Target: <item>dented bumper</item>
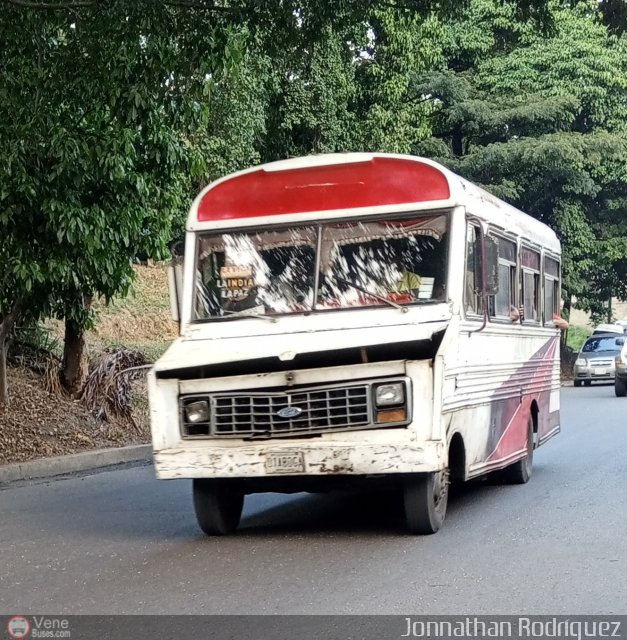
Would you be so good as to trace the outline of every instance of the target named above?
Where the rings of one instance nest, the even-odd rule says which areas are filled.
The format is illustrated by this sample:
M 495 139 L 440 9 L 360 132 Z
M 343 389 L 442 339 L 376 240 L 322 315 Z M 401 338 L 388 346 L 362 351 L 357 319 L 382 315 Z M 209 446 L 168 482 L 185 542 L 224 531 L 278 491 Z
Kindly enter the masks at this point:
M 442 443 L 438 441 L 410 442 L 395 444 L 372 443 L 366 444 L 344 443 L 279 443 L 275 442 L 264 444 L 257 443 L 240 446 L 218 446 L 214 444 L 196 443 L 177 448 L 164 449 L 154 452 L 154 461 L 157 477 L 161 479 L 194 478 L 266 478 L 270 477 L 346 475 L 353 476 L 430 472 L 440 469 L 444 458 Z

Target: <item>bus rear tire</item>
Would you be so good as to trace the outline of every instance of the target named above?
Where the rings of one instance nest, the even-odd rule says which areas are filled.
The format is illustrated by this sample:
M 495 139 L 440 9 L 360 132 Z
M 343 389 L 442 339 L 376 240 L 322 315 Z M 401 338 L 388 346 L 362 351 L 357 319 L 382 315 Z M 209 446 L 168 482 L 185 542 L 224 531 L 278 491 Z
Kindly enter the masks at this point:
M 533 466 L 533 441 L 534 425 L 532 417 L 530 413 L 528 421 L 527 451 L 525 457 L 502 470 L 505 482 L 509 484 L 526 484 L 529 480 L 532 474 Z
M 222 484 L 206 479 L 193 479 L 193 503 L 198 524 L 204 533 L 209 536 L 226 535 L 233 532 L 239 524 L 243 508 L 244 496 L 241 492 L 230 490 Z
M 436 533 L 442 525 L 445 518 L 449 492 L 449 472 L 447 468 L 438 472 L 407 476 L 404 481 L 403 491 L 405 519 L 408 532 L 412 534 L 425 535 Z
M 615 397 L 623 397 L 627 396 L 627 382 L 617 377 L 615 377 L 614 387 L 615 391 Z

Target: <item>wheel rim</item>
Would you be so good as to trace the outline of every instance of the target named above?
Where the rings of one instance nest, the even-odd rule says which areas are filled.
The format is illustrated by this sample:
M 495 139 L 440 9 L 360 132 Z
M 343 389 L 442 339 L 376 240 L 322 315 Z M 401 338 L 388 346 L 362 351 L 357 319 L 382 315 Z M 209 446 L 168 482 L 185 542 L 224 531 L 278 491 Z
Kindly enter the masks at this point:
M 433 502 L 435 509 L 439 511 L 442 507 L 442 506 L 446 504 L 448 496 L 449 476 L 449 471 L 448 468 L 435 473 L 434 475 L 433 488 Z

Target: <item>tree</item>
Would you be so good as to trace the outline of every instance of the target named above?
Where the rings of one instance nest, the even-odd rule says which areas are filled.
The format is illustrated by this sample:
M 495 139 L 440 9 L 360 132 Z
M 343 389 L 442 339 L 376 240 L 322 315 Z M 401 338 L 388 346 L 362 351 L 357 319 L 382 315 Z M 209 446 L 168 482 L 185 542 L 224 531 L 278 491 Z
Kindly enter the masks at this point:
M 83 383 L 83 332 L 91 320 L 88 301 L 94 296 L 110 297 L 126 293 L 133 277 L 132 260 L 140 253 L 163 256 L 175 220 L 184 214 L 196 149 L 185 144 L 185 135 L 203 125 L 197 106 L 209 72 L 222 63 L 227 40 L 215 35 L 215 25 L 190 20 L 190 15 L 147 2 L 128 7 L 125 2 L 93 7 L 77 16 L 66 12 L 44 13 L 9 7 L 0 27 L 0 53 L 5 74 L 0 103 L 0 147 L 6 169 L 0 199 L 0 255 L 8 257 L 12 275 L 0 282 L 0 315 L 6 327 L 15 322 L 19 308 L 35 316 L 50 312 L 67 320 L 63 380 L 69 390 L 76 393 Z M 189 57 L 181 56 L 181 50 L 194 52 Z M 172 27 L 182 36 L 172 39 Z
M 489 0 L 475 0 L 465 20 L 450 27 L 455 46 L 449 49 L 449 68 L 421 77 L 416 85 L 416 97 L 428 96 L 434 107 L 432 122 L 436 135 L 415 145 L 415 151 L 434 155 L 464 175 L 555 228 L 564 246 L 563 281 L 567 299 L 574 294 L 583 308 L 595 311 L 604 307 L 611 292 L 616 293 L 625 291 L 621 274 L 627 230 L 626 203 L 627 138 L 625 134 L 627 73 L 624 41 L 610 35 L 590 3 L 579 3 L 573 8 L 561 8 L 556 2 L 551 5 L 555 30 L 550 38 L 541 38 L 536 31 L 513 21 L 509 9 Z M 493 30 L 480 41 L 469 39 L 466 50 L 454 34 L 471 32 L 488 17 Z
M 0 254 L 9 266 L 0 284 L 0 378 L 4 378 L 6 345 L 13 325 L 23 313 L 33 318 L 51 313 L 67 321 L 62 381 L 74 394 L 80 389 L 84 372 L 84 331 L 91 321 L 90 299 L 126 294 L 132 279 L 131 261 L 139 254 L 159 256 L 183 216 L 194 185 L 211 175 L 280 153 L 338 149 L 359 144 L 391 150 L 407 150 L 413 137 L 428 134 L 421 123 L 421 109 L 404 100 L 409 84 L 407 77 L 413 63 L 431 55 L 428 29 L 419 32 L 425 21 L 457 15 L 468 2 L 415 0 L 382 3 L 375 0 L 226 0 L 0 0 L 4 20 L 0 22 L 0 63 L 5 73 L 0 91 L 0 152 L 5 173 L 0 195 Z M 517 14 L 547 25 L 544 0 L 501 0 Z M 357 65 L 355 60 L 370 28 L 375 37 L 373 57 Z M 280 69 L 297 75 L 279 77 L 268 63 L 283 59 Z M 6 384 L 0 380 L 0 402 L 6 402 Z M 266 132 L 279 134 L 277 147 Z M 246 121 L 240 129 L 235 113 Z M 291 146 L 290 135 L 297 134 L 297 143 Z M 239 101 L 250 89 L 249 100 Z M 404 133 L 397 139 L 399 122 Z

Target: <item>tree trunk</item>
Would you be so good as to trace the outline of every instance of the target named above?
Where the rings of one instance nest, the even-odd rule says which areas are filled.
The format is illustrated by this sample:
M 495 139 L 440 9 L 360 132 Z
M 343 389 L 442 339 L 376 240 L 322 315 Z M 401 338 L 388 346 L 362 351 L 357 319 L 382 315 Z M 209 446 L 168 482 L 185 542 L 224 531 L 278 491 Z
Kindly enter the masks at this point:
M 568 294 L 564 296 L 564 300 L 562 312 L 562 317 L 565 316 L 570 325 L 570 320 L 572 301 L 572 297 L 569 292 Z M 567 330 L 562 331 L 560 336 L 562 351 L 563 354 L 565 345 L 566 347 L 568 336 L 568 328 Z
M 74 397 L 78 397 L 83 389 L 88 373 L 88 362 L 86 348 L 85 331 L 76 323 L 70 319 L 65 319 L 64 351 L 60 376 L 62 385 L 68 393 Z
M 61 382 L 66 391 L 74 397 L 78 397 L 82 391 L 88 375 L 88 359 L 87 355 L 85 331 L 82 326 L 74 320 L 66 317 L 65 322 L 64 349 L 60 375 Z M 91 305 L 91 297 L 85 296 L 80 302 L 84 310 L 88 310 Z
M 20 313 L 22 301 L 17 299 L 9 311 L 4 317 L 0 317 L 0 406 L 7 405 L 9 400 L 8 389 L 7 361 L 9 342 L 11 333 Z
M 463 134 L 461 126 L 456 126 L 452 132 L 451 141 L 451 145 L 453 154 L 457 157 L 462 157 L 464 154 L 464 145 Z
M 563 311 L 564 311 L 567 320 L 570 320 L 571 306 L 572 302 L 571 297 L 570 295 L 566 295 L 564 299 Z
M 8 398 L 9 400 L 8 391 L 7 364 L 8 340 L 0 337 L 0 408 L 8 403 Z

